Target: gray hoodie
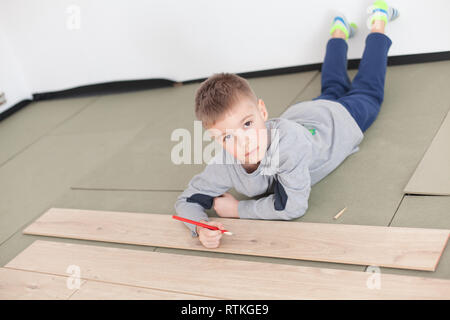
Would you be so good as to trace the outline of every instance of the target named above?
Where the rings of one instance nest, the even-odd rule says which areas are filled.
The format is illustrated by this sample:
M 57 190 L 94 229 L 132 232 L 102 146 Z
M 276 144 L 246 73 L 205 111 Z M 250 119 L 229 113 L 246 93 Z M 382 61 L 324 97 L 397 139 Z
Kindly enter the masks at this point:
M 242 166 L 241 163 L 225 150 L 215 156 L 206 166 L 204 170 L 191 179 L 186 190 L 179 195 L 175 204 L 175 209 L 178 216 L 197 221 L 202 220 L 208 221 L 208 217 L 204 210 L 212 208 L 214 198 L 223 194 L 233 187 L 236 191 L 249 197 L 268 193 L 269 195 L 256 200 L 247 200 L 239 201 L 238 210 L 239 217 L 245 219 L 289 220 L 301 217 L 307 210 L 311 187 L 331 172 L 350 155 L 360 150 L 359 145 L 363 138 L 363 133 L 346 108 L 338 102 L 322 99 L 300 102 L 291 106 L 278 118 L 269 119 L 265 123 L 268 130 L 268 148 L 257 169 L 249 174 Z M 191 231 L 192 236 L 198 236 L 195 225 L 183 222 Z

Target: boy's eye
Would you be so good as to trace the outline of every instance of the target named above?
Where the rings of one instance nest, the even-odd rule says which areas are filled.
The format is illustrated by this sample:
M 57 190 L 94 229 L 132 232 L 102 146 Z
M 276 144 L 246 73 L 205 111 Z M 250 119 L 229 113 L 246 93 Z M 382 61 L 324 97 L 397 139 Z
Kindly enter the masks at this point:
M 247 121 L 247 123 L 246 121 L 244 125 L 249 126 L 251 125 L 252 121 Z
M 225 136 L 224 135 L 223 141 L 225 141 L 225 140 L 230 138 L 232 136 L 229 134 Z

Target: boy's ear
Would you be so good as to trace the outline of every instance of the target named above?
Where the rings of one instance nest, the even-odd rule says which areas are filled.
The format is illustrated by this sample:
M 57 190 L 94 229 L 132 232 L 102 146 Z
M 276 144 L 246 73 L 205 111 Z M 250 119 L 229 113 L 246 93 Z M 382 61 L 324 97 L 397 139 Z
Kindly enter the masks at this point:
M 264 102 L 262 99 L 258 99 L 258 108 L 261 114 L 264 121 L 267 121 L 268 117 L 268 113 Z

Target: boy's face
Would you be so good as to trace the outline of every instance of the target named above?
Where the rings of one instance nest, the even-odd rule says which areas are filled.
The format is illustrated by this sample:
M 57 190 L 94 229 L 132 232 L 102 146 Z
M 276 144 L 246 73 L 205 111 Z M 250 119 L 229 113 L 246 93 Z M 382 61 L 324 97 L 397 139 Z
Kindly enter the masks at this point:
M 244 164 L 256 164 L 263 159 L 267 149 L 268 137 L 265 122 L 268 118 L 268 114 L 264 103 L 262 99 L 258 99 L 257 105 L 246 98 L 242 98 L 237 104 L 232 107 L 231 112 L 225 115 L 221 120 L 216 122 L 212 127 L 208 128 L 209 134 L 229 153 Z

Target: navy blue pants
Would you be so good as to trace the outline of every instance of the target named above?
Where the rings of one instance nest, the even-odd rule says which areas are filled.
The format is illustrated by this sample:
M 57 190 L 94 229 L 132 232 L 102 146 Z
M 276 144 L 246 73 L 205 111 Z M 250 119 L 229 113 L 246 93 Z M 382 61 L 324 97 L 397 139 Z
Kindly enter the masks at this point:
M 365 48 L 361 60 L 357 74 L 351 83 L 347 73 L 347 56 L 348 44 L 344 39 L 338 38 L 330 38 L 327 44 L 326 52 L 321 71 L 321 95 L 311 100 L 324 99 L 336 101 L 342 104 L 351 114 L 363 132 L 371 125 L 378 115 L 384 96 L 384 88 L 387 63 L 387 55 L 392 42 L 385 34 L 379 33 L 371 33 L 366 37 Z

